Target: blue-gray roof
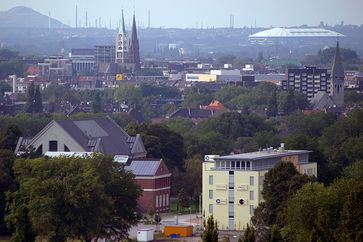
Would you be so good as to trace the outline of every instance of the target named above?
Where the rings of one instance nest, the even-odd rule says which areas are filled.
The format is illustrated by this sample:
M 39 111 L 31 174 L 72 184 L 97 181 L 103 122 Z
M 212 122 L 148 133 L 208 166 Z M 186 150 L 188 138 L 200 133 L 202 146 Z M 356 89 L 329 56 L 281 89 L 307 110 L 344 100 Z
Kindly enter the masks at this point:
M 130 171 L 136 176 L 154 176 L 156 173 L 161 163 L 161 160 L 133 160 L 129 166 L 125 167 L 126 170 Z

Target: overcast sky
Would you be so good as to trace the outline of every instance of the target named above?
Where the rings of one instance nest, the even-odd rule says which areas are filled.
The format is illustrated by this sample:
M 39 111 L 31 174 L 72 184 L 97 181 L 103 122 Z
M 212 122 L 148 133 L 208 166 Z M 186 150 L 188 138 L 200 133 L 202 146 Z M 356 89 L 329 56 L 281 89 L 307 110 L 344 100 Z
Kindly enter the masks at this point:
M 116 25 L 117 21 L 120 17 L 122 8 L 124 9 L 127 26 L 135 9 L 138 24 L 146 27 L 148 24 L 148 12 L 150 9 L 151 21 L 151 27 L 176 27 L 180 28 L 209 27 L 224 27 L 229 26 L 230 20 L 230 14 L 234 15 L 234 27 L 254 26 L 256 21 L 257 26 L 262 27 L 280 27 L 299 26 L 303 24 L 313 25 L 317 26 L 321 20 L 330 25 L 340 24 L 342 20 L 346 24 L 355 24 L 359 25 L 363 24 L 363 0 L 243 0 L 0 0 L 0 11 L 7 10 L 16 6 L 27 6 L 46 15 L 51 11 L 51 16 L 59 20 L 68 25 L 75 26 L 75 6 L 78 5 L 78 14 L 81 25 L 85 25 L 85 20 L 86 10 L 88 13 L 88 19 L 91 25 L 95 25 L 95 19 L 101 17 L 103 26 L 106 22 L 108 27 L 111 20 L 113 29 Z

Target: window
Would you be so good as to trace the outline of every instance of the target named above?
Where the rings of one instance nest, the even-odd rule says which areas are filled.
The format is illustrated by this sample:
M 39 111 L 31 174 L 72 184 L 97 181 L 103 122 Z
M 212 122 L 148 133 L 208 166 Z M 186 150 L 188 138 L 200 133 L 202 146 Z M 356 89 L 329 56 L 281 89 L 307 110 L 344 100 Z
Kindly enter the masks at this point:
M 49 141 L 49 151 L 53 151 L 54 152 L 58 151 L 58 142 L 56 141 Z
M 213 213 L 213 204 L 209 204 L 209 213 Z
M 233 218 L 234 216 L 234 204 L 229 204 L 229 218 Z
M 159 199 L 158 201 L 158 196 L 156 196 L 156 208 L 160 207 L 159 206 L 159 202 L 158 204 Z
M 166 194 L 166 206 L 169 206 L 169 194 Z
M 213 185 L 213 175 L 209 175 L 209 185 Z
M 254 176 L 250 176 L 250 185 L 253 186 L 254 184 Z
M 254 200 L 254 191 L 250 191 L 250 200 Z
M 70 150 L 65 144 L 64 146 L 64 151 L 66 152 L 70 152 Z
M 213 199 L 213 190 L 209 190 L 209 199 Z
M 162 207 L 162 195 L 160 195 L 159 198 L 159 206 Z
M 253 215 L 254 213 L 254 206 L 252 205 L 250 205 L 250 215 Z

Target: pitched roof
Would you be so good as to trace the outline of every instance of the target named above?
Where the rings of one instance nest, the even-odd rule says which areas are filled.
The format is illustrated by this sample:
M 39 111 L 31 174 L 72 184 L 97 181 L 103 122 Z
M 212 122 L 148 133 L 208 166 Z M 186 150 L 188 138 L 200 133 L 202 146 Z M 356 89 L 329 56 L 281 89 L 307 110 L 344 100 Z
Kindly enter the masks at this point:
M 331 98 L 327 93 L 323 91 L 318 91 L 311 100 L 310 102 L 312 106 L 313 110 L 324 110 L 328 108 L 336 106 L 334 104 L 334 103 Z
M 100 117 L 87 120 L 82 120 L 74 121 L 70 120 L 56 121 L 67 133 L 83 147 L 85 151 L 91 152 L 96 151 L 101 151 L 101 146 L 104 154 L 108 154 L 117 155 L 115 154 L 131 155 L 133 147 L 136 142 L 127 142 L 130 136 L 109 117 Z M 137 146 L 139 147 L 138 152 L 142 154 L 141 149 L 144 148 L 142 144 Z M 137 140 L 139 144 L 140 140 Z
M 224 110 L 225 108 L 223 104 L 217 100 L 213 100 L 207 107 L 207 109 L 220 110 Z
M 159 160 L 133 160 L 130 165 L 125 167 L 126 170 L 130 171 L 136 176 L 155 176 L 158 169 L 161 163 L 161 162 L 160 158 Z

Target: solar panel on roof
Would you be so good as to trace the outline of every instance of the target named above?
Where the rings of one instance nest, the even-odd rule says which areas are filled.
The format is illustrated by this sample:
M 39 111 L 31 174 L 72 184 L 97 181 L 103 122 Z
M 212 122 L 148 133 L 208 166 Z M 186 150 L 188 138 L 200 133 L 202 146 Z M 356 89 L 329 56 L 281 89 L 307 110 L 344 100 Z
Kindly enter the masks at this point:
M 159 167 L 160 161 L 158 160 L 153 161 L 149 160 L 143 160 L 139 161 L 135 160 L 130 164 L 131 165 L 125 168 L 130 171 L 131 171 L 137 176 L 151 176 L 155 175 L 156 172 L 158 167 Z
M 88 137 L 93 138 L 104 137 L 108 136 L 107 132 L 103 129 L 93 120 L 84 120 L 80 121 L 73 121 L 76 126 Z

